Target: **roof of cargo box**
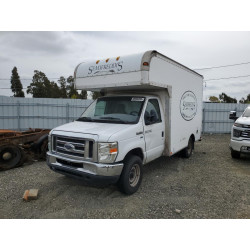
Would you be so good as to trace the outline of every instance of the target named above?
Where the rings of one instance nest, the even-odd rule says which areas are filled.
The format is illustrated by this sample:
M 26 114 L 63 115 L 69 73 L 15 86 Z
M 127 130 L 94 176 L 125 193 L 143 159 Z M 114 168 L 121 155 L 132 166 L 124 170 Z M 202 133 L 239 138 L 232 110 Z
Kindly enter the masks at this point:
M 141 72 L 149 71 L 150 67 L 150 63 L 152 58 L 158 55 L 166 59 L 177 66 L 178 66 L 203 78 L 203 76 L 183 65 L 173 60 L 154 50 L 141 53 L 125 56 L 120 56 L 112 58 L 108 58 L 103 60 L 98 60 L 80 63 L 76 68 L 74 74 L 75 81 L 75 85 L 77 89 L 83 89 L 90 90 L 103 88 L 108 87 L 114 87 L 121 86 L 123 81 L 127 83 L 123 86 L 132 86 L 139 85 L 137 81 L 141 81 Z

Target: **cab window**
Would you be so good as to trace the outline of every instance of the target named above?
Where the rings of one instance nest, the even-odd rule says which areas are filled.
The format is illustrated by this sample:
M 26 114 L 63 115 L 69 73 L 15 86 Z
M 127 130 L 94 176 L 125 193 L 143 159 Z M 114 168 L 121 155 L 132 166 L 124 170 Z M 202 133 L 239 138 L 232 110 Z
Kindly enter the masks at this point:
M 147 104 L 147 105 L 144 116 L 145 124 L 148 125 L 149 125 L 161 122 L 161 116 L 159 104 L 157 99 L 150 99 Z

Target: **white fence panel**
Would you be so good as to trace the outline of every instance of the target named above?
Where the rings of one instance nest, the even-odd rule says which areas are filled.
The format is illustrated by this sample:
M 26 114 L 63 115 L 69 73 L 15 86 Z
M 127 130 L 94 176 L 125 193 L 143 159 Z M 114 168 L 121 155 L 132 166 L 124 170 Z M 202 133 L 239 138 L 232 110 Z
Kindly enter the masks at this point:
M 203 103 L 203 133 L 230 133 L 232 126 L 234 121 L 229 119 L 229 112 L 232 111 L 237 111 L 237 116 L 240 116 L 248 105 L 250 104 L 245 104 L 225 103 Z
M 90 104 L 93 100 L 71 99 L 63 99 L 41 98 L 19 98 L 0 96 L 0 129 L 26 130 L 29 128 L 46 128 L 50 129 L 78 118 L 82 113 Z M 244 110 L 249 104 L 214 103 L 203 103 L 203 133 L 230 133 L 233 121 L 228 119 L 230 110 L 237 110 L 237 116 L 240 116 Z
M 71 99 L 63 99 L 41 98 L 20 98 L 8 97 L 0 96 L 0 129 L 26 130 L 29 128 L 52 128 L 71 121 L 79 117 L 82 113 L 90 104 L 93 100 Z

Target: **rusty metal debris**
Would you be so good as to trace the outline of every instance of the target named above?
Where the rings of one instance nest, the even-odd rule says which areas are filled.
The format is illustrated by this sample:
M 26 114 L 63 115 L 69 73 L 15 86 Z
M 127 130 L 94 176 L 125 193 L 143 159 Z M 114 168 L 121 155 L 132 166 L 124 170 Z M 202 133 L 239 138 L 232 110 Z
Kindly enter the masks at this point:
M 10 130 L 0 130 L 0 170 L 5 170 L 20 166 L 24 163 L 27 158 L 27 156 L 32 154 L 34 158 L 35 157 L 41 159 L 46 157 L 46 153 L 48 145 L 48 135 L 50 131 L 49 129 L 31 129 L 22 132 Z

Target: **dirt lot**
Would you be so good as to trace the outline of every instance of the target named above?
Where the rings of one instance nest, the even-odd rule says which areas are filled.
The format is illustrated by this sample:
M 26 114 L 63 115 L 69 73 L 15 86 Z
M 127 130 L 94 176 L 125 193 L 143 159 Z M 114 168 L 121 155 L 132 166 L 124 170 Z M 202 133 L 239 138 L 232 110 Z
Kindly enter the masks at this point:
M 161 158 L 149 164 L 144 167 L 144 175 L 142 184 L 138 192 L 131 196 L 122 195 L 115 186 L 97 187 L 89 186 L 77 180 L 55 173 L 48 168 L 45 162 L 38 162 L 7 171 L 0 172 L 0 218 L 250 218 L 250 156 L 244 156 L 239 160 L 232 159 L 228 147 L 230 135 L 206 135 L 201 142 L 196 142 L 194 155 L 188 160 L 177 156 L 170 158 Z M 31 188 L 39 188 L 39 196 L 37 200 L 26 202 L 22 200 L 24 191 Z

